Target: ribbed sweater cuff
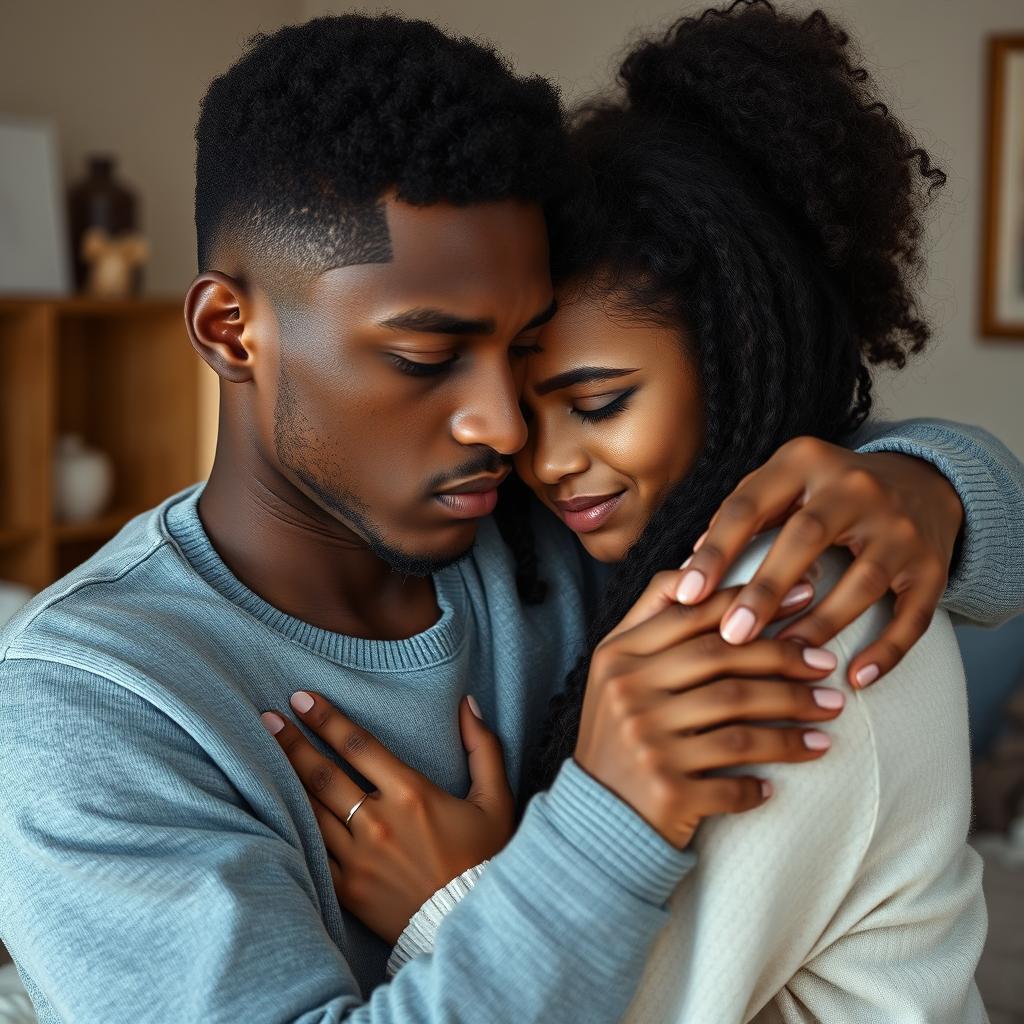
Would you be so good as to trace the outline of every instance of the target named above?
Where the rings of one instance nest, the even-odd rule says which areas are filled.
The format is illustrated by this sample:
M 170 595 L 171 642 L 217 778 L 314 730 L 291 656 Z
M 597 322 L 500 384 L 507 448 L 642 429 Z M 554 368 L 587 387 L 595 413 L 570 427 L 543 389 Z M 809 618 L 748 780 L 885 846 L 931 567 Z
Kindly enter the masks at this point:
M 896 452 L 920 458 L 932 464 L 943 474 L 958 493 L 965 513 L 959 556 L 953 566 L 942 604 L 947 610 L 976 621 L 987 622 L 999 617 L 1002 611 L 1000 598 L 1005 601 L 1011 591 L 1019 594 L 1024 588 L 1024 579 L 1008 577 L 1019 576 L 1019 552 L 1024 541 L 1024 527 L 1003 509 L 1004 491 L 990 467 L 984 449 L 968 436 L 938 424 L 909 422 L 896 425 L 898 432 L 879 437 L 859 447 L 860 452 Z
M 491 861 L 486 860 L 481 863 L 471 867 L 433 894 L 412 917 L 393 948 L 386 966 L 386 976 L 389 980 L 404 964 L 429 951 L 433 948 L 437 931 L 446 916 L 472 889 Z
M 696 863 L 695 855 L 689 850 L 680 851 L 666 841 L 628 805 L 586 772 L 572 759 L 568 759 L 563 765 L 551 789 L 536 798 L 535 803 L 553 827 L 596 866 L 636 897 L 657 906 L 663 905 L 680 880 Z

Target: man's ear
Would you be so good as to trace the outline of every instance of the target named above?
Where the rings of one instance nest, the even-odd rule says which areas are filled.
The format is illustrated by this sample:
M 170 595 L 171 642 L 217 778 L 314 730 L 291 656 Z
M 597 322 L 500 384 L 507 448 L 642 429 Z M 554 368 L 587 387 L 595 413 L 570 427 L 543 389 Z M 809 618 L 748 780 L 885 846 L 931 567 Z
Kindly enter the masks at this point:
M 235 383 L 247 382 L 253 378 L 252 355 L 245 333 L 247 318 L 254 313 L 251 297 L 241 282 L 221 272 L 207 271 L 196 277 L 186 294 L 184 314 L 191 344 L 199 354 L 223 380 Z

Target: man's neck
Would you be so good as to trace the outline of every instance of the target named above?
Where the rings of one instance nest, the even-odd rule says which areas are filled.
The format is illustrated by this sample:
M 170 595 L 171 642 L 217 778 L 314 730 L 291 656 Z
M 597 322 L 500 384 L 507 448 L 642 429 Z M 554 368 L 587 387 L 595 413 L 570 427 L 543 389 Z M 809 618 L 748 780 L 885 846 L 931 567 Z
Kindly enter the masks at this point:
M 392 640 L 408 638 L 430 627 L 440 616 L 432 579 L 400 576 L 367 547 L 367 543 L 324 512 L 296 488 L 267 467 L 258 467 L 237 452 L 226 459 L 218 446 L 218 456 L 199 502 L 199 515 L 212 544 L 234 576 L 274 607 L 321 629 L 371 639 Z

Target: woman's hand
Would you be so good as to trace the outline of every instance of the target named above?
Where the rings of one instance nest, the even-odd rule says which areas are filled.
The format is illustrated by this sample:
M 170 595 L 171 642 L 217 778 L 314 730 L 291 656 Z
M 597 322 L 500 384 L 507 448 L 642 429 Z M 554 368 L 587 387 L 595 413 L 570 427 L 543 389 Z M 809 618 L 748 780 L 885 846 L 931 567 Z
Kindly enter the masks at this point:
M 301 691 L 291 696 L 292 707 L 307 726 L 375 787 L 345 825 L 351 810 L 366 794 L 333 760 L 320 754 L 297 727 L 275 712 L 265 712 L 260 719 L 280 744 L 307 791 L 324 841 L 338 901 L 380 936 L 393 945 L 414 913 L 438 890 L 467 869 L 496 854 L 508 841 L 514 829 L 514 803 L 505 772 L 500 742 L 473 712 L 468 699 L 462 700 L 459 711 L 461 732 L 468 755 L 471 789 L 464 800 L 452 797 L 391 754 L 375 737 L 352 722 L 320 695 Z
M 738 588 L 719 593 L 693 608 L 677 603 L 682 571 L 661 572 L 614 631 L 599 644 L 592 658 L 575 757 L 579 765 L 628 803 L 669 842 L 680 848 L 688 844 L 700 820 L 712 814 L 741 812 L 760 806 L 771 794 L 769 783 L 751 776 L 708 777 L 706 772 L 733 766 L 770 762 L 803 762 L 821 757 L 830 744 L 826 733 L 797 727 L 750 725 L 750 721 L 826 721 L 837 717 L 845 701 L 840 690 L 806 685 L 827 676 L 837 665 L 832 653 L 779 640 L 761 640 L 742 646 L 729 645 L 717 633 L 722 614 L 735 598 Z M 806 582 L 784 597 L 780 616 L 790 615 L 807 605 L 814 592 Z
M 715 590 L 725 573 L 755 534 L 784 522 L 781 532 L 760 567 L 723 613 L 721 636 L 737 645 L 756 638 L 775 613 L 780 600 L 828 546 L 847 547 L 856 557 L 834 589 L 807 615 L 779 634 L 817 647 L 826 643 L 890 590 L 896 594 L 894 617 L 878 639 L 850 662 L 848 677 L 851 685 L 864 688 L 893 668 L 926 630 L 944 592 L 964 513 L 959 497 L 945 477 L 925 461 L 895 453 L 859 454 L 814 438 L 800 437 L 781 447 L 764 465 L 743 479 L 719 509 L 687 565 L 688 577 L 683 600 L 694 604 Z

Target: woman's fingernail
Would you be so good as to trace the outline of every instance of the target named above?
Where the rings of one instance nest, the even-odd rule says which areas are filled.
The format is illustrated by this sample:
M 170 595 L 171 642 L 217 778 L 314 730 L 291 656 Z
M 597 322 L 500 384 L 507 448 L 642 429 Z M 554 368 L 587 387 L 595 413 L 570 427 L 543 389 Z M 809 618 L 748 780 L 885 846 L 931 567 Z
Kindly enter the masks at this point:
M 680 570 L 686 569 L 689 564 L 693 561 L 694 555 L 691 554 L 680 566 Z
M 680 603 L 689 604 L 696 602 L 703 590 L 706 583 L 706 579 L 703 573 L 698 570 L 689 570 L 684 575 L 677 589 L 677 599 Z
M 272 735 L 279 733 L 285 727 L 285 722 L 280 716 L 273 712 L 265 712 L 260 715 L 260 720 L 265 729 Z
M 802 583 L 794 586 L 784 597 L 781 602 L 780 606 L 784 608 L 793 606 L 804 602 L 810 599 L 814 593 L 813 587 L 808 583 Z
M 831 744 L 830 738 L 826 733 L 818 731 L 808 731 L 803 734 L 803 742 L 806 748 L 812 750 L 819 751 L 828 749 Z
M 807 665 L 813 668 L 823 670 L 831 670 L 835 668 L 837 664 L 836 656 L 827 650 L 819 648 L 806 647 L 801 651 L 803 659 Z
M 695 542 L 693 546 L 693 551 L 696 552 L 700 548 L 707 536 L 708 532 L 709 531 L 705 531 Z
M 761 785 L 761 790 L 762 798 L 766 800 L 772 796 L 774 791 L 772 784 L 767 780 L 761 780 L 760 787 Z
M 482 720 L 482 714 L 476 699 L 471 695 L 467 695 L 466 700 L 472 712 L 477 718 Z
M 872 663 L 861 668 L 856 672 L 855 677 L 858 686 L 862 688 L 870 685 L 877 680 L 880 674 L 880 670 L 877 664 Z
M 729 644 L 742 644 L 748 639 L 752 632 L 756 623 L 756 617 L 752 610 L 742 605 L 733 611 L 721 625 L 721 635 Z
M 314 700 L 306 691 L 297 691 L 290 696 L 290 704 L 297 712 L 302 713 L 308 712 L 314 705 Z
M 813 688 L 812 693 L 815 703 L 820 707 L 828 709 L 832 709 L 843 708 L 845 701 L 845 697 L 840 691 L 829 688 Z

